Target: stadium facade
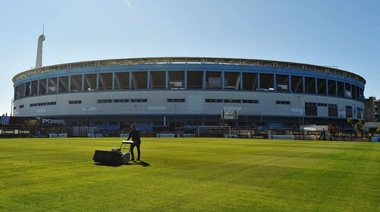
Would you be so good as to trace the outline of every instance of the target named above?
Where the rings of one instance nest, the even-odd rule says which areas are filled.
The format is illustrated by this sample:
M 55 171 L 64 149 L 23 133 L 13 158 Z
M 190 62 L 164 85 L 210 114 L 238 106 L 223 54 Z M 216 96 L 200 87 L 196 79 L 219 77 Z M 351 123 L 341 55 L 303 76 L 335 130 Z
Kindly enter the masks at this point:
M 344 125 L 347 118 L 360 119 L 364 118 L 364 97 L 365 79 L 357 74 L 331 67 L 289 62 L 253 59 L 194 57 L 154 57 L 146 58 L 115 59 L 79 62 L 40 67 L 17 74 L 13 79 L 14 87 L 13 116 L 40 117 L 53 123 L 63 119 L 66 127 L 71 129 L 73 135 L 102 130 L 113 131 L 121 131 L 134 122 L 139 129 L 148 131 L 161 130 L 190 130 L 200 126 L 223 126 L 228 125 L 235 128 L 298 128 L 306 124 L 327 124 Z

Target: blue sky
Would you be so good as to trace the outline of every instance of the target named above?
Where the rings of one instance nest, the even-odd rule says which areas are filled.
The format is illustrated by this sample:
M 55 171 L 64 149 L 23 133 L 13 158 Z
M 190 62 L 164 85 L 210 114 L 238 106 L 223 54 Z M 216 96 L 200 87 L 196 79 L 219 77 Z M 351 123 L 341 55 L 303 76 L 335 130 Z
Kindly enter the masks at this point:
M 365 97 L 373 96 L 380 99 L 380 76 L 379 72 L 380 52 L 380 0 L 260 0 L 88 0 L 0 0 L 0 68 L 2 76 L 0 106 L 0 113 L 10 113 L 13 94 L 12 77 L 35 66 L 38 36 L 42 33 L 43 25 L 46 38 L 43 51 L 43 66 L 82 61 L 116 58 L 181 56 L 210 57 L 224 57 L 275 60 L 304 63 L 325 66 L 332 66 L 363 76 L 366 80 Z

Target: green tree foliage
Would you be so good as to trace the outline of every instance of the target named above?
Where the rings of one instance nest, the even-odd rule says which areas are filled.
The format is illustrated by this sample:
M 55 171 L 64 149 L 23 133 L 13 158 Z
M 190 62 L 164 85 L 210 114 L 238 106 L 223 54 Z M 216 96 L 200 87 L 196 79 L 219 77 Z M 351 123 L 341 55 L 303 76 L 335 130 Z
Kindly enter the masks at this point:
M 38 127 L 38 121 L 35 119 L 27 119 L 29 120 L 25 120 L 24 123 L 27 129 L 34 130 L 36 130 Z

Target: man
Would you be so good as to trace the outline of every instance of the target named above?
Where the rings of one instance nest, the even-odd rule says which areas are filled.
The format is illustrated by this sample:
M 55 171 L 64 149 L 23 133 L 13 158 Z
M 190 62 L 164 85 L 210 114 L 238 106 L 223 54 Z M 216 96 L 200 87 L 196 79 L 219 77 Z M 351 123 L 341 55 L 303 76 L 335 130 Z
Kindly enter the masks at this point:
M 138 152 L 137 160 L 140 161 L 140 157 L 141 153 L 140 148 L 141 141 L 140 137 L 140 133 L 136 128 L 134 124 L 133 123 L 130 127 L 131 131 L 130 129 L 129 135 L 127 139 L 128 140 L 132 139 L 133 143 L 130 147 L 131 159 L 133 161 L 135 160 L 134 156 L 134 152 L 133 152 L 135 145 L 137 148 L 137 154 Z

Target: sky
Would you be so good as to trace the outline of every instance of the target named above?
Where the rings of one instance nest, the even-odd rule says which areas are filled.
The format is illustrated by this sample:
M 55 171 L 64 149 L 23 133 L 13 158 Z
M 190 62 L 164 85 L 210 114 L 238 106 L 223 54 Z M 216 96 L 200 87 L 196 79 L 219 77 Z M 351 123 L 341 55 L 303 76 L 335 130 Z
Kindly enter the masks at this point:
M 43 66 L 83 61 L 141 57 L 220 57 L 286 61 L 333 67 L 360 75 L 366 79 L 364 94 L 366 98 L 373 96 L 380 100 L 380 0 L 209 0 L 32 0 L 0 0 L 0 70 L 1 76 L 0 91 L 0 113 L 11 115 L 12 103 L 14 93 L 12 79 L 16 74 L 35 68 L 38 36 L 44 33 L 46 38 L 43 44 Z

